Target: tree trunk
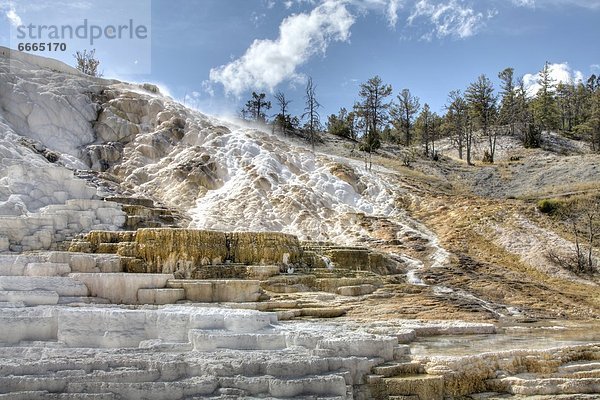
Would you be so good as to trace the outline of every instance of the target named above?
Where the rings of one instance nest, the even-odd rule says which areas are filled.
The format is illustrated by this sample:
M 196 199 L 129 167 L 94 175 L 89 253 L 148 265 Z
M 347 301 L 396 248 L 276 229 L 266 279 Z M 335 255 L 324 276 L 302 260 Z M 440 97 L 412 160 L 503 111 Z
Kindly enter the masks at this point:
M 467 159 L 467 165 L 472 165 L 471 156 L 472 136 L 472 132 L 467 131 L 467 135 L 466 139 L 467 141 L 466 145 Z
M 582 256 L 580 247 L 579 240 L 576 223 L 574 219 L 572 222 L 572 227 L 575 237 L 576 254 L 577 260 L 577 269 L 578 271 L 582 271 Z
M 589 245 L 588 254 L 588 269 L 590 272 L 593 271 L 593 256 L 594 238 L 595 236 L 593 220 L 593 214 L 589 212 L 588 213 L 587 217 L 588 215 L 589 240 L 588 247 Z
M 463 133 L 459 131 L 458 138 L 458 149 L 459 157 L 462 161 L 463 157 Z

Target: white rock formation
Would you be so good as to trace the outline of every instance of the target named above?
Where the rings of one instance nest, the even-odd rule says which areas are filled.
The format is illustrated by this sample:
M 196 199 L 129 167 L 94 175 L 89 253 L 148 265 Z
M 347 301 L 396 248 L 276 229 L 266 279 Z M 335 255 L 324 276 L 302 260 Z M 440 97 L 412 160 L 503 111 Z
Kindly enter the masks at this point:
M 66 393 L 69 399 L 77 393 L 99 393 L 119 395 L 129 398 L 185 398 L 191 394 L 205 396 L 228 392 L 238 396 L 269 396 L 273 398 L 284 398 L 314 395 L 339 398 L 353 398 L 353 392 L 363 386 L 373 366 L 392 359 L 397 339 L 335 328 L 335 338 L 321 332 L 318 326 L 307 324 L 295 326 L 278 324 L 276 315 L 254 311 L 184 306 L 170 306 L 154 309 L 100 308 L 96 306 L 76 308 L 39 307 L 27 309 L 0 309 L 0 320 L 3 324 L 0 340 L 4 345 L 21 343 L 21 348 L 0 347 L 0 355 L 4 361 L 0 370 L 0 393 L 13 393 L 15 399 L 19 393 L 47 391 Z M 23 354 L 21 349 L 45 345 L 43 360 Z
M 388 170 L 366 171 L 360 162 L 312 152 L 302 144 L 230 121 L 210 117 L 189 109 L 158 93 L 149 85 L 131 85 L 85 76 L 52 60 L 13 52 L 9 63 L 8 49 L 0 49 L 0 152 L 3 160 L 0 172 L 0 218 L 10 214 L 11 220 L 0 226 L 15 226 L 10 232 L 0 227 L 0 251 L 10 249 L 14 251 L 51 248 L 53 243 L 90 229 L 117 229 L 124 221 L 115 204 L 99 204 L 79 211 L 68 199 L 96 199 L 96 193 L 64 168 L 107 171 L 123 180 L 121 187 L 143 196 L 148 196 L 186 212 L 192 220 L 191 227 L 224 230 L 280 231 L 297 234 L 303 238 L 334 240 L 341 243 L 367 239 L 370 235 L 360 224 L 359 214 L 383 216 L 402 224 L 412 221 L 396 207 L 397 196 L 402 190 Z M 423 232 L 423 238 L 429 240 L 430 232 Z M 18 234 L 31 225 L 31 231 Z

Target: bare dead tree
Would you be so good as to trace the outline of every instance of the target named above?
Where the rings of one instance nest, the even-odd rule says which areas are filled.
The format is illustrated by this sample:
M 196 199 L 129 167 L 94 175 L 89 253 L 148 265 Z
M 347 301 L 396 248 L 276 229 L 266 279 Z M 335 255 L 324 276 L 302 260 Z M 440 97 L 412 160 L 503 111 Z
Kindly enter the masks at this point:
M 546 255 L 550 260 L 564 268 L 579 273 L 594 273 L 598 268 L 598 264 L 593 251 L 598 248 L 598 238 L 600 235 L 600 203 L 588 200 L 586 201 L 577 201 L 572 204 L 560 208 L 559 215 L 563 220 L 574 239 L 574 248 L 572 254 L 562 255 L 554 249 L 549 249 Z
M 274 96 L 279 106 L 280 110 L 279 114 L 277 115 L 275 120 L 276 124 L 281 128 L 282 133 L 286 134 L 291 123 L 290 120 L 290 116 L 288 113 L 288 106 L 292 101 L 287 99 L 284 93 L 279 90 Z
M 316 99 L 316 88 L 313 83 L 312 77 L 309 77 L 306 88 L 305 97 L 305 111 L 301 118 L 308 118 L 306 125 L 308 132 L 313 152 L 315 147 L 316 133 L 320 126 L 320 116 L 317 110 L 321 107 L 320 103 Z

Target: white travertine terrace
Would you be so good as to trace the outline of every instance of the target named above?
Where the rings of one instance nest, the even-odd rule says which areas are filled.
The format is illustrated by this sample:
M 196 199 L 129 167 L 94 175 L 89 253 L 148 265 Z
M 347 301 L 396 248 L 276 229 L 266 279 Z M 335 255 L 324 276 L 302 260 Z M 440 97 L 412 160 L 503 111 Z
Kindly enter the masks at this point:
M 422 337 L 434 335 L 493 335 L 497 329 L 491 324 L 456 321 L 391 321 L 387 324 L 310 321 L 280 322 L 277 313 L 240 309 L 258 307 L 261 293 L 258 279 L 277 274 L 278 267 L 251 271 L 258 280 L 175 280 L 173 274 L 124 273 L 119 255 L 58 252 L 62 243 L 91 230 L 119 231 L 128 220 L 119 203 L 102 200 L 107 195 L 76 176 L 74 170 L 112 171 L 134 195 L 149 194 L 169 206 L 186 210 L 194 228 L 229 230 L 283 231 L 314 239 L 353 243 L 369 237 L 358 222 L 360 214 L 386 217 L 402 228 L 397 231 L 423 240 L 432 251 L 428 264 L 443 268 L 450 256 L 432 232 L 400 211 L 395 204 L 402 187 L 391 189 L 395 182 L 385 170 L 365 171 L 359 163 L 316 153 L 275 136 L 193 111 L 146 87 L 87 77 L 60 62 L 0 48 L 0 399 L 128 399 L 269 398 L 438 400 L 488 391 L 526 395 L 593 394 L 600 392 L 600 346 L 595 343 L 554 349 L 495 351 L 479 355 L 435 357 L 411 354 L 409 344 Z M 362 296 L 376 291 L 377 285 L 353 283 L 335 288 L 338 296 Z M 418 275 L 424 263 L 404 256 L 414 283 L 425 285 Z

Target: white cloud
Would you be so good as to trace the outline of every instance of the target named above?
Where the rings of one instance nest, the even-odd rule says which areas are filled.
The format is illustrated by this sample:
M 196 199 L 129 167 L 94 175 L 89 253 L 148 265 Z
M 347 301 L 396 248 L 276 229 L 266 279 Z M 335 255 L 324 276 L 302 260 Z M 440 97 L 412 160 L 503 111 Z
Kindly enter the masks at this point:
M 202 89 L 212 97 L 214 97 L 215 94 L 214 89 L 212 83 L 208 80 L 204 80 L 202 83 Z
M 15 6 L 10 5 L 7 11 L 5 11 L 5 15 L 6 17 L 9 21 L 12 26 L 17 27 L 21 25 L 22 25 L 22 20 L 20 16 L 17 13 L 14 7 Z
M 461 38 L 466 38 L 474 35 L 485 23 L 485 16 L 480 12 L 476 12 L 474 9 L 464 5 L 456 0 L 451 0 L 435 4 L 430 0 L 419 0 L 415 5 L 412 13 L 407 20 L 410 26 L 417 19 L 422 17 L 428 20 L 433 26 L 433 30 L 424 36 L 426 38 L 431 38 L 434 34 L 439 38 L 450 36 Z M 492 17 L 493 13 L 487 16 Z
M 226 93 L 232 93 L 238 96 L 246 90 L 254 89 L 259 90 L 266 89 L 271 91 L 279 84 L 284 81 L 298 78 L 297 68 L 316 54 L 325 52 L 329 44 L 333 41 L 346 41 L 350 36 L 350 29 L 355 20 L 346 7 L 345 1 L 327 0 L 308 13 L 303 13 L 290 16 L 283 20 L 279 29 L 279 37 L 275 40 L 266 39 L 262 40 L 255 40 L 241 57 L 225 65 L 210 70 L 210 81 L 221 83 L 224 87 Z
M 201 102 L 201 94 L 197 91 L 193 91 L 190 93 L 186 93 L 183 98 L 180 102 L 186 106 L 191 108 L 194 109 L 199 109 L 199 106 Z
M 511 0 L 514 5 L 520 6 L 524 6 L 533 8 L 537 6 L 541 7 L 548 6 L 564 6 L 569 7 L 573 6 L 592 9 L 596 10 L 600 9 L 600 0 Z
M 390 27 L 394 28 L 397 24 L 399 16 L 399 12 L 402 8 L 406 0 L 344 0 L 356 8 L 362 13 L 365 14 L 371 11 L 375 11 L 384 14 Z
M 535 0 L 512 0 L 512 3 L 517 6 L 525 7 L 529 7 L 531 8 L 535 7 Z
M 387 7 L 387 14 L 388 22 L 391 27 L 395 27 L 397 23 L 398 19 L 398 12 L 402 5 L 400 0 L 390 0 Z
M 582 72 L 577 70 L 573 70 L 568 64 L 567 62 L 561 63 L 549 64 L 550 76 L 554 83 L 554 84 L 563 83 L 574 83 L 583 82 L 584 76 Z M 533 96 L 538 92 L 541 87 L 539 82 L 540 76 L 540 72 L 533 74 L 525 74 L 523 77 L 523 81 L 527 92 L 529 96 Z

